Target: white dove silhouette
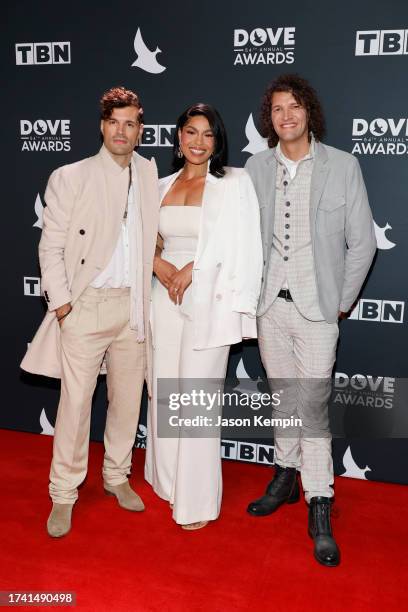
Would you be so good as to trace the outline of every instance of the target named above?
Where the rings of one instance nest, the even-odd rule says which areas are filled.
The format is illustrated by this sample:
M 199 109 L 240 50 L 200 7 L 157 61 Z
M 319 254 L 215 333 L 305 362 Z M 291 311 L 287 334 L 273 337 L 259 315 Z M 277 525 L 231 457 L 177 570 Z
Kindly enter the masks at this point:
M 261 137 L 255 125 L 252 113 L 251 113 L 247 121 L 245 129 L 245 134 L 248 140 L 248 143 L 246 147 L 242 149 L 242 152 L 248 152 L 254 154 L 267 149 L 268 147 L 266 138 Z
M 157 47 L 155 51 L 151 52 L 144 42 L 141 33 L 140 28 L 138 28 L 134 41 L 134 48 L 138 58 L 133 62 L 132 67 L 138 67 L 147 72 L 155 74 L 158 74 L 167 69 L 157 62 L 156 55 L 162 51 Z
M 386 238 L 385 232 L 389 229 L 393 227 L 388 224 L 388 221 L 384 227 L 378 226 L 374 220 L 374 225 L 376 238 L 377 242 L 377 247 L 382 250 L 387 250 L 391 249 L 397 245 Z
M 33 225 L 33 227 L 37 227 L 41 229 L 43 228 L 43 205 L 40 197 L 38 193 L 36 198 L 34 207 L 36 215 L 37 215 L 37 220 Z
M 248 374 L 246 371 L 243 361 L 242 357 L 241 357 L 236 370 L 236 376 L 238 379 L 249 378 Z
M 40 424 L 42 428 L 42 430 L 41 434 L 44 435 L 48 435 L 53 436 L 54 434 L 54 429 L 50 423 L 49 422 L 44 408 L 43 407 L 40 417 Z
M 137 438 L 145 438 L 147 435 L 147 427 L 140 423 L 138 427 Z
M 366 471 L 371 471 L 371 467 L 370 469 L 367 465 L 364 469 L 359 468 L 355 462 L 353 457 L 351 453 L 351 447 L 349 446 L 346 451 L 343 458 L 343 464 L 346 469 L 346 471 L 341 475 L 345 477 L 355 478 L 360 479 L 367 479 L 365 475 Z

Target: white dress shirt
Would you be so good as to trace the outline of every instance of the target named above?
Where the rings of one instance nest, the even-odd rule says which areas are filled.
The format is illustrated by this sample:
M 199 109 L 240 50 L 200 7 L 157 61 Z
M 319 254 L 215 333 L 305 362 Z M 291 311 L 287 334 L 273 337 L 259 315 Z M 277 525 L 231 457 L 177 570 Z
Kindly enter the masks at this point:
M 128 206 L 127 219 L 122 221 L 121 231 L 114 251 L 110 261 L 106 268 L 95 278 L 91 284 L 92 287 L 97 289 L 104 288 L 122 288 L 131 286 L 130 277 L 130 258 L 129 235 L 129 228 L 134 220 L 135 211 L 134 210 L 133 183 L 130 187 L 128 195 Z M 133 181 L 136 179 L 133 176 Z

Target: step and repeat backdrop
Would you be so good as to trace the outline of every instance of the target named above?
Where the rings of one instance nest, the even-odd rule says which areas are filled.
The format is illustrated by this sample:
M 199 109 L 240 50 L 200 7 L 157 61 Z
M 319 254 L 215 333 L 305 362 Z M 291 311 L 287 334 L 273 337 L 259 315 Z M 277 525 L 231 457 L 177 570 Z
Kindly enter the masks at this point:
M 16 0 L 2 26 L 1 57 L 4 78 L 2 95 L 3 137 L 2 161 L 3 174 L 2 235 L 4 288 L 2 326 L 3 401 L 0 410 L 0 427 L 52 435 L 59 394 L 59 381 L 23 374 L 18 365 L 44 314 L 37 250 L 42 226 L 45 187 L 52 169 L 96 153 L 100 146 L 98 100 L 104 91 L 114 85 L 124 85 L 141 95 L 146 125 L 139 153 L 157 160 L 160 177 L 170 172 L 172 136 L 177 117 L 190 104 L 201 101 L 215 105 L 223 117 L 229 137 L 230 165 L 243 166 L 249 156 L 267 147 L 257 128 L 261 95 L 269 82 L 280 73 L 296 72 L 309 79 L 320 95 L 327 119 L 326 143 L 355 154 L 362 166 L 375 222 L 378 250 L 374 265 L 351 317 L 342 322 L 331 404 L 331 417 L 342 434 L 334 440 L 335 473 L 364 479 L 408 483 L 408 458 L 406 385 L 408 333 L 406 305 L 408 293 L 408 191 L 407 187 L 408 135 L 408 5 L 405 0 L 345 2 L 334 4 L 326 1 L 274 3 L 265 0 L 206 3 L 154 0 L 149 3 L 93 1 L 56 3 L 46 0 L 36 2 Z M 228 375 L 243 390 L 247 378 L 265 385 L 256 342 L 232 347 Z M 273 460 L 273 439 L 265 440 L 223 440 L 224 458 L 270 464 Z M 94 401 L 92 438 L 102 440 L 106 410 L 105 377 L 100 377 Z M 143 448 L 146 437 L 146 397 L 136 441 Z

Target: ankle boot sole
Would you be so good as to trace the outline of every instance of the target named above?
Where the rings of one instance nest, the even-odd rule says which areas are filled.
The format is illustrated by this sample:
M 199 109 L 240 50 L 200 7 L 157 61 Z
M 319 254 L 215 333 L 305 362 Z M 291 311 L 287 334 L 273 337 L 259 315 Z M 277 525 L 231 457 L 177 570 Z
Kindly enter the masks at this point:
M 279 508 L 285 504 L 293 504 L 299 502 L 300 498 L 300 496 L 296 496 L 298 497 L 290 499 L 284 501 L 280 503 L 274 508 L 271 510 L 266 511 L 262 512 L 254 512 L 251 510 L 247 508 L 247 512 L 252 516 L 258 517 L 267 516 L 276 512 Z
M 51 534 L 47 527 L 47 533 L 49 536 L 50 537 L 54 539 L 60 539 L 66 536 L 70 533 L 71 529 L 71 526 L 67 531 L 61 534 Z
M 326 562 L 321 559 L 317 556 L 316 552 L 314 550 L 314 557 L 319 564 L 322 565 L 326 567 L 337 567 L 340 563 L 340 559 L 336 562 Z M 310 529 L 308 529 L 308 534 L 311 539 L 314 539 L 314 536 Z
M 118 502 L 118 504 L 121 508 L 126 510 L 130 512 L 142 512 L 145 510 L 145 506 L 136 508 L 129 507 L 125 505 L 121 504 L 117 496 L 113 493 L 105 489 L 104 490 L 104 494 L 108 496 L 112 496 L 116 498 Z

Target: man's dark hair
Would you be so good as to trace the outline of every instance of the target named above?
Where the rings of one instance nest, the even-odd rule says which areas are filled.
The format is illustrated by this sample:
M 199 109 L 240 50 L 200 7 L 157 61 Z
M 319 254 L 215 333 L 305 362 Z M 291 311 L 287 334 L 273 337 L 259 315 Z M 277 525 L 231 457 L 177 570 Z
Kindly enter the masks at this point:
M 112 87 L 112 88 L 105 92 L 100 100 L 100 118 L 103 120 L 109 119 L 111 116 L 114 108 L 121 108 L 129 106 L 133 106 L 140 110 L 138 115 L 139 123 L 143 123 L 143 109 L 139 97 L 136 93 L 122 86 Z
M 261 102 L 260 122 L 261 132 L 262 136 L 268 139 L 268 145 L 270 148 L 274 147 L 278 144 L 279 138 L 273 127 L 271 117 L 271 109 L 272 97 L 275 92 L 290 92 L 298 103 L 306 109 L 308 121 L 308 131 L 313 133 L 316 141 L 321 141 L 325 133 L 325 122 L 322 108 L 316 92 L 308 81 L 296 74 L 283 74 L 276 78 L 269 86 L 265 92 Z
M 202 103 L 197 103 L 186 109 L 177 120 L 176 129 L 174 138 L 172 167 L 175 172 L 183 167 L 185 162 L 185 157 L 179 158 L 178 154 L 180 142 L 179 141 L 178 133 L 191 117 L 200 115 L 206 117 L 214 136 L 215 142 L 214 152 L 211 156 L 209 170 L 211 174 L 218 178 L 224 177 L 225 173 L 224 167 L 227 163 L 228 153 L 227 138 L 224 124 L 217 110 L 210 105 Z

